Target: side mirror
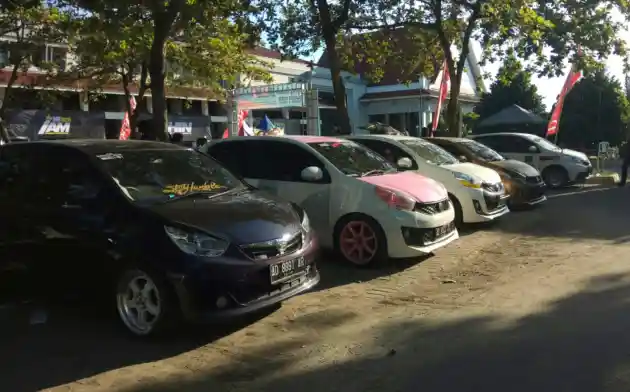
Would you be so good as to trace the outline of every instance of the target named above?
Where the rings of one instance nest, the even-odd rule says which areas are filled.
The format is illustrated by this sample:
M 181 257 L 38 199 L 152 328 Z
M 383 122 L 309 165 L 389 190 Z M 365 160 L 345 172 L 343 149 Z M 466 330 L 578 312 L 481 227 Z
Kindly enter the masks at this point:
M 410 169 L 413 165 L 411 159 L 406 157 L 402 157 L 404 158 L 400 158 L 397 162 L 397 167 L 401 169 Z
M 528 151 L 531 153 L 537 153 L 539 152 L 537 147 L 532 145 L 533 146 L 529 146 Z
M 324 176 L 323 170 L 320 168 L 316 166 L 311 166 L 304 168 L 301 172 L 301 179 L 308 182 L 317 182 L 322 180 Z
M 462 155 L 461 154 L 458 158 L 459 161 L 463 162 L 467 162 L 468 160 L 466 156 Z

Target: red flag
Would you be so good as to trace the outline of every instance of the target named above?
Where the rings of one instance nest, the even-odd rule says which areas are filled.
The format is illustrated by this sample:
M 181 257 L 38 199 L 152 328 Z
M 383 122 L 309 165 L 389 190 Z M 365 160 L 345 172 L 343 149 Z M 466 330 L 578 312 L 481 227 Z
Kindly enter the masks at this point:
M 445 101 L 448 94 L 448 84 L 450 80 L 450 77 L 446 61 L 445 60 L 442 70 L 442 76 L 440 84 L 440 90 L 437 104 L 435 112 L 433 117 L 432 128 L 431 136 L 434 136 L 436 129 L 437 129 L 443 103 Z
M 582 74 L 580 70 L 579 71 L 574 63 L 566 79 L 562 89 L 555 105 L 552 112 L 550 120 L 548 124 L 546 135 L 547 137 L 555 135 L 559 132 L 559 123 L 564 103 L 566 96 L 571 90 L 580 78 L 581 78 Z M 580 53 L 578 51 L 578 56 Z
M 248 115 L 248 110 L 240 110 L 238 116 L 238 127 L 239 131 L 238 132 L 238 136 L 247 136 L 244 131 L 244 129 L 243 125 Z
M 131 134 L 130 119 L 129 112 L 125 112 L 121 127 L 119 134 L 119 140 L 128 140 Z M 137 106 L 135 98 L 132 95 L 129 100 L 131 112 L 134 112 Z

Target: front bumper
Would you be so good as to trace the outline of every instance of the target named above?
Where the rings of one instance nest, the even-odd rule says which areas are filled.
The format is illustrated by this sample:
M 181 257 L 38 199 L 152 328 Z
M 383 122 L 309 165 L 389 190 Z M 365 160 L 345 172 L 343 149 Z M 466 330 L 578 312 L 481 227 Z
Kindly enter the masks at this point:
M 386 215 L 379 216 L 378 220 L 382 227 L 387 239 L 389 258 L 405 258 L 426 255 L 458 239 L 459 235 L 455 227 L 450 227 L 454 220 L 454 210 L 450 201 L 448 210 L 433 214 L 429 214 L 412 211 L 389 210 Z M 446 229 L 436 234 L 434 229 L 439 227 Z
M 576 184 L 584 183 L 589 176 L 593 173 L 593 168 L 592 166 L 588 166 L 582 171 L 580 171 L 576 173 L 574 178 L 569 181 L 572 183 L 578 183 Z
M 548 199 L 545 197 L 546 186 L 544 182 L 533 184 L 522 182 L 517 183 L 513 183 L 510 192 L 510 197 L 509 206 L 531 206 L 542 203 Z
M 232 263 L 228 260 L 223 260 L 218 269 L 216 264 L 207 268 L 202 267 L 184 275 L 171 276 L 170 279 L 177 295 L 184 318 L 190 322 L 213 322 L 243 316 L 277 304 L 285 300 L 309 290 L 316 286 L 320 280 L 320 275 L 316 265 L 316 257 L 318 253 L 318 247 L 314 239 L 310 243 L 297 252 L 270 260 L 236 260 Z M 269 272 L 270 265 L 280 262 L 298 258 L 303 256 L 306 266 L 306 271 L 279 284 L 271 284 Z
M 478 223 L 491 221 L 509 213 L 508 202 L 510 196 L 502 192 L 490 192 L 479 189 L 469 189 L 470 198 L 466 201 L 459 200 L 462 205 L 464 222 L 467 223 Z

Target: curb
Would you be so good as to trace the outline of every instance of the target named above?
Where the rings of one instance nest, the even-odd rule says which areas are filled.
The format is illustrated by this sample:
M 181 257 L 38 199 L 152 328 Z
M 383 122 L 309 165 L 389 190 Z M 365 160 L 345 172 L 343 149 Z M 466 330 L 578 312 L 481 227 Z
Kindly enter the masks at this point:
M 618 174 L 614 173 L 610 174 L 598 176 L 594 175 L 586 179 L 586 184 L 610 185 L 614 185 L 620 181 L 620 178 Z

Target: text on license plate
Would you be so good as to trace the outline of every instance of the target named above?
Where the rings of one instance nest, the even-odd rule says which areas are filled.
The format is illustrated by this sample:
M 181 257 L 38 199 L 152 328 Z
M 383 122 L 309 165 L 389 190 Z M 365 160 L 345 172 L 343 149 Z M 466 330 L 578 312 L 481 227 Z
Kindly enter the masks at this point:
M 435 237 L 438 238 L 444 236 L 453 231 L 453 225 L 454 224 L 451 223 L 435 228 Z
M 293 259 L 274 264 L 270 266 L 270 275 L 271 283 L 277 283 L 293 276 L 301 273 L 306 270 L 307 266 L 304 257 L 300 257 Z

